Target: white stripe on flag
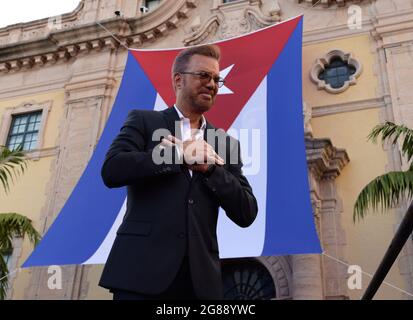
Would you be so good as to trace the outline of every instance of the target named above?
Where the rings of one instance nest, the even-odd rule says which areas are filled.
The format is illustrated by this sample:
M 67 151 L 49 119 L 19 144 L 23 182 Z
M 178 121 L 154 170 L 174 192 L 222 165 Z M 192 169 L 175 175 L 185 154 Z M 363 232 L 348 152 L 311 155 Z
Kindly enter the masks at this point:
M 155 102 L 154 109 L 156 111 L 160 111 L 164 110 L 168 108 L 168 106 L 159 94 L 160 93 L 157 93 Z
M 124 216 L 126 211 L 127 198 L 125 198 L 124 202 L 117 216 L 115 221 L 110 230 L 106 236 L 104 240 L 96 252 L 86 261 L 82 264 L 102 264 L 106 263 L 109 253 L 115 239 L 117 230 L 122 222 Z
M 220 254 L 221 258 L 256 256 L 260 256 L 264 247 L 265 237 L 266 206 L 267 180 L 267 81 L 266 76 L 242 110 L 228 131 L 229 134 L 240 141 L 241 149 L 241 158 L 244 164 L 243 171 L 248 180 L 251 185 L 258 202 L 258 216 L 252 225 L 247 228 L 242 228 L 233 223 L 225 214 L 221 208 L 220 210 L 217 231 Z M 257 141 L 253 139 L 253 131 L 257 132 L 258 128 L 259 140 Z

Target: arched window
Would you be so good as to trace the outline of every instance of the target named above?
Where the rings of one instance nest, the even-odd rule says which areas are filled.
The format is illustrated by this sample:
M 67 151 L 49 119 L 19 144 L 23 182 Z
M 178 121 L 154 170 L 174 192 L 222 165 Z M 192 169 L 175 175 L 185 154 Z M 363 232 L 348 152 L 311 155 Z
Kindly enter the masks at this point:
M 237 259 L 235 260 L 226 260 L 223 264 L 222 268 L 224 289 L 224 299 L 235 300 L 268 300 L 276 297 L 276 292 L 274 283 L 270 273 L 268 271 L 260 262 L 252 259 Z

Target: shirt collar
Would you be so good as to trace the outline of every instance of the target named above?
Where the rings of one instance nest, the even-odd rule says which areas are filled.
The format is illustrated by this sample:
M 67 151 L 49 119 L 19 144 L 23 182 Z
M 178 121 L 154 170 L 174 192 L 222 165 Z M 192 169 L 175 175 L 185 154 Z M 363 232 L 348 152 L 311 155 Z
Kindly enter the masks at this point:
M 180 119 L 181 120 L 187 119 L 189 122 L 189 119 L 185 117 L 176 105 L 175 103 L 174 106 L 174 107 L 176 111 L 177 112 Z M 201 123 L 200 130 L 204 130 L 206 127 L 206 120 L 204 116 L 202 115 L 201 119 Z

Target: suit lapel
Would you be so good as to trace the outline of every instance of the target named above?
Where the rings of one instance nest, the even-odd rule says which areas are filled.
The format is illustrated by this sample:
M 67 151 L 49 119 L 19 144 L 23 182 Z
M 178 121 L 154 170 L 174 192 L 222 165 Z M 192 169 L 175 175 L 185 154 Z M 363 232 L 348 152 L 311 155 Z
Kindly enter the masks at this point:
M 167 124 L 167 128 L 171 133 L 172 135 L 181 140 L 181 132 L 180 127 L 179 125 L 175 126 L 175 122 L 180 120 L 178 114 L 173 106 L 168 108 L 162 111 L 164 117 Z M 175 130 L 177 126 L 178 130 Z

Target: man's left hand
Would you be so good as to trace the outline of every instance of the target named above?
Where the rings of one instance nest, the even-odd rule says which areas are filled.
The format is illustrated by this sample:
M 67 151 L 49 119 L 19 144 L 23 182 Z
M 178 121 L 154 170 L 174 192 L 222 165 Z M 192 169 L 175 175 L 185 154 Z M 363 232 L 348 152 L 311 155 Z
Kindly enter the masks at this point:
M 211 146 L 207 145 L 209 147 L 207 151 L 201 152 L 200 158 L 204 159 L 205 163 L 201 163 L 189 164 L 184 162 L 188 169 L 204 173 L 208 172 L 209 169 L 211 169 L 211 166 L 218 165 L 222 166 L 224 164 L 224 160 L 217 154 L 215 152 Z M 166 138 L 162 139 L 161 144 L 165 146 L 170 146 L 168 147 L 176 146 L 183 157 L 185 156 L 184 144 L 182 141 L 173 136 L 169 136 Z M 192 143 L 190 140 L 184 143 Z M 197 143 L 194 140 L 193 143 Z M 207 143 L 204 141 L 205 145 Z M 199 152 L 199 150 L 194 150 L 197 151 Z

